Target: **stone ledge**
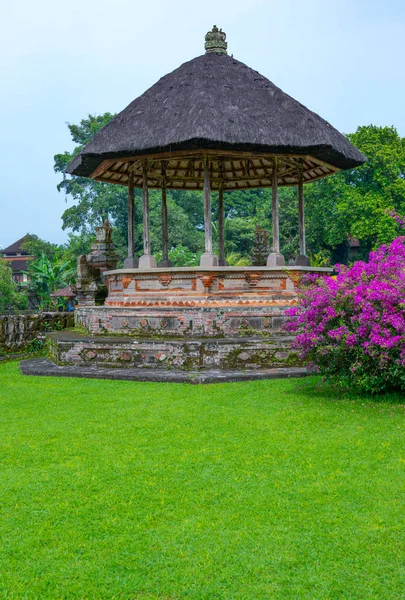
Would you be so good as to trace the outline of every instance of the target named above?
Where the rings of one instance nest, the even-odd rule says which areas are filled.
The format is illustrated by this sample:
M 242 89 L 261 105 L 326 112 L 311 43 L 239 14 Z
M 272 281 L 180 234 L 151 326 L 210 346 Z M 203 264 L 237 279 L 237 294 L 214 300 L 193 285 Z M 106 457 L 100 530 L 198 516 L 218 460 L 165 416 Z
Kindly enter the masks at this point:
M 264 369 L 254 371 L 226 370 L 206 370 L 202 372 L 189 372 L 170 370 L 158 371 L 154 369 L 136 368 L 111 368 L 91 366 L 59 366 L 48 359 L 38 358 L 20 362 L 20 370 L 23 375 L 38 376 L 70 377 L 89 378 L 112 380 L 120 380 L 181 383 L 202 384 L 271 379 L 304 377 L 307 373 L 307 369 L 299 367 Z
M 175 267 L 169 268 L 165 267 L 159 268 L 159 267 L 147 269 L 131 269 L 123 268 L 106 271 L 104 275 L 116 275 L 127 274 L 140 275 L 144 274 L 149 275 L 154 273 L 158 274 L 163 272 L 166 273 L 175 274 L 183 272 L 188 273 L 192 272 L 201 273 L 208 272 L 235 273 L 254 272 L 258 271 L 265 272 L 293 272 L 295 271 L 312 273 L 316 272 L 323 273 L 332 273 L 333 269 L 329 267 L 317 267 L 290 265 L 284 266 L 245 266 L 241 267 L 233 266 L 215 266 L 203 267 L 199 266 L 189 267 Z
M 289 341 L 294 339 L 292 335 L 278 333 L 271 336 L 256 337 L 251 335 L 222 337 L 202 336 L 191 337 L 169 336 L 148 336 L 122 335 L 118 334 L 112 335 L 104 334 L 98 335 L 94 335 L 68 330 L 63 331 L 53 332 L 47 333 L 47 338 L 60 342 L 75 343 L 83 343 L 91 345 L 105 345 L 112 344 L 133 345 L 135 346 L 145 344 L 169 343 L 176 344 L 180 346 L 189 345 L 198 345 L 202 343 L 223 345 L 232 344 L 241 344 L 254 342 L 260 340 L 264 342 L 275 340 Z

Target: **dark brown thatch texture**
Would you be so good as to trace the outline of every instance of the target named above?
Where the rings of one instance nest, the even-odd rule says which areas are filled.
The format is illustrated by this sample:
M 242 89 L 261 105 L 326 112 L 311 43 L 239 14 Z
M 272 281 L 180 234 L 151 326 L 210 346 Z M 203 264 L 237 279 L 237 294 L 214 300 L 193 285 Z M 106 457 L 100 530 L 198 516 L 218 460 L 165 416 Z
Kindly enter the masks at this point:
M 216 53 L 202 55 L 182 65 L 171 73 L 165 76 L 114 118 L 111 123 L 98 132 L 80 154 L 68 166 L 67 172 L 77 175 L 88 176 L 106 159 L 187 150 L 205 149 L 285 154 L 311 155 L 339 169 L 353 168 L 365 162 L 364 156 L 341 134 L 323 119 L 283 92 L 266 78 L 230 56 Z

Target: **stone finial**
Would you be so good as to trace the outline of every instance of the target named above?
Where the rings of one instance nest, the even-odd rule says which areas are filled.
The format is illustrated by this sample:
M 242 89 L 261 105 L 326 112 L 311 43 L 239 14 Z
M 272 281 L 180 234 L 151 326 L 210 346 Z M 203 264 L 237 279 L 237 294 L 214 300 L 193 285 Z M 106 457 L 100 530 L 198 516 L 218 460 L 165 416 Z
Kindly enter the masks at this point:
M 227 54 L 227 49 L 226 34 L 221 30 L 223 29 L 218 29 L 216 25 L 214 25 L 212 30 L 207 33 L 205 37 L 205 47 L 206 53 L 220 53 Z
M 96 241 L 99 242 L 111 243 L 112 241 L 111 234 L 112 236 L 112 228 L 108 220 L 109 219 L 106 219 L 103 224 L 102 226 L 96 228 Z

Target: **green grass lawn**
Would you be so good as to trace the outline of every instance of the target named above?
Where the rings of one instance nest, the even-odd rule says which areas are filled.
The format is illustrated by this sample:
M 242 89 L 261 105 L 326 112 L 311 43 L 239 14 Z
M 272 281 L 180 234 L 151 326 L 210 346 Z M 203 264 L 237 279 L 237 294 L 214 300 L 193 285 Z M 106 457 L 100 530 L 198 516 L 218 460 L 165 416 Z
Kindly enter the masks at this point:
M 12 599 L 240 599 L 405 599 L 404 535 L 405 453 L 404 443 L 405 399 L 396 396 L 377 403 L 363 398 L 338 397 L 316 379 L 249 382 L 201 386 L 69 379 L 22 377 L 15 362 L 0 365 L 0 436 L 1 456 L 0 515 L 0 599 Z

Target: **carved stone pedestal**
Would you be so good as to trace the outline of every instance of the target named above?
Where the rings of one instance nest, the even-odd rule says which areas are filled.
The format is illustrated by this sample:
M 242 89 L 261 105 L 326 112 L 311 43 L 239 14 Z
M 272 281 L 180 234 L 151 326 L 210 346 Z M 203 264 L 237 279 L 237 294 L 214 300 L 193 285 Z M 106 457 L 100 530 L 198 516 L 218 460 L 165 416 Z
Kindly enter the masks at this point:
M 218 258 L 214 253 L 206 252 L 201 255 L 200 260 L 200 267 L 213 267 L 218 266 L 219 263 Z
M 148 269 L 157 268 L 157 265 L 155 257 L 151 255 L 144 255 L 140 257 L 139 262 L 139 269 Z
M 139 266 L 139 259 L 134 257 L 127 257 L 124 261 L 124 268 L 131 269 L 138 268 Z
M 278 253 L 273 252 L 272 251 L 267 258 L 267 267 L 276 267 L 285 266 L 285 259 L 283 255 Z
M 295 265 L 299 266 L 303 266 L 305 267 L 310 266 L 310 258 L 305 255 L 298 255 L 295 261 Z
M 162 260 L 157 264 L 158 268 L 169 268 L 173 267 L 173 263 L 169 260 Z

